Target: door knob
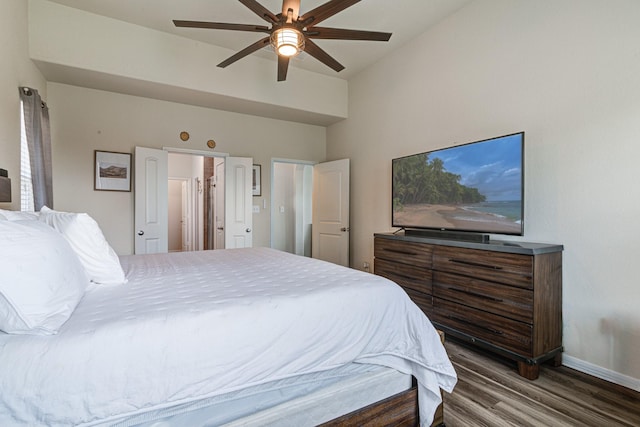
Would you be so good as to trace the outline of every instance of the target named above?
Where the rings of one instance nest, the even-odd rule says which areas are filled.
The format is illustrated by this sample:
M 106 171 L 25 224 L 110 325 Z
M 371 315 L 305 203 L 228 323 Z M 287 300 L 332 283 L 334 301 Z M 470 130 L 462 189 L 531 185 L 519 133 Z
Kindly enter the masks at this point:
M 224 227 L 217 227 L 217 230 L 221 230 L 220 231 L 224 230 Z
M 342 227 L 340 230 L 340 231 L 345 232 L 346 232 L 350 231 L 350 227 Z
M 144 235 L 144 231 L 143 230 L 139 230 L 137 234 L 140 236 Z
M 251 232 L 251 228 L 246 228 L 246 232 L 248 233 Z

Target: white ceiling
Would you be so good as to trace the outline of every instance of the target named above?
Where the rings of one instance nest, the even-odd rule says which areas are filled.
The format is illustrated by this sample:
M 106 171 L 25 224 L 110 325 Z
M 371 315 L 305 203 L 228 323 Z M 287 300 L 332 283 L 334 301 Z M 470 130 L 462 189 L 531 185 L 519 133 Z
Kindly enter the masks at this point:
M 346 67 L 343 71 L 337 73 L 303 52 L 291 62 L 291 66 L 301 68 L 339 78 L 347 79 L 374 63 L 397 47 L 406 43 L 442 20 L 472 0 L 366 0 L 358 3 L 323 22 L 321 26 L 387 32 L 394 33 L 388 42 L 318 40 L 317 44 Z M 50 0 L 54 2 L 93 13 L 230 49 L 230 55 L 242 49 L 263 37 L 264 34 L 235 31 L 177 28 L 171 23 L 174 19 L 266 25 L 264 21 L 237 0 Z M 275 13 L 280 13 L 282 6 L 281 0 L 258 0 L 263 6 Z M 328 0 L 301 0 L 301 13 L 308 12 Z M 275 58 L 274 53 L 267 48 L 253 54 L 269 58 Z M 233 64 L 226 69 L 233 73 Z

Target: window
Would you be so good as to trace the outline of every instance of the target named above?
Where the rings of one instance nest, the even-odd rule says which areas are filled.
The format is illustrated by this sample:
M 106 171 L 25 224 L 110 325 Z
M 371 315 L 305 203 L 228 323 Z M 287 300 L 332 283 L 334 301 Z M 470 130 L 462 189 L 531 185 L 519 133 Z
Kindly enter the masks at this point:
M 20 105 L 21 139 L 21 162 L 20 185 L 21 207 L 21 211 L 34 211 L 34 200 L 30 158 L 26 134 L 23 103 L 21 100 Z

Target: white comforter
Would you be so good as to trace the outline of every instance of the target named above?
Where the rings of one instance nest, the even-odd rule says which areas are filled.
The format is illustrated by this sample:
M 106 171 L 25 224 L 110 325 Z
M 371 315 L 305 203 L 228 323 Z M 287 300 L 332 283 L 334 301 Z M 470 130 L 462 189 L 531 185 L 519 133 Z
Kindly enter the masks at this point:
M 455 373 L 433 327 L 400 287 L 381 277 L 265 248 L 170 254 L 127 256 L 120 259 L 129 281 L 126 285 L 90 287 L 66 325 L 54 336 L 0 335 L 0 425 L 64 425 L 91 424 L 206 397 L 269 381 L 333 368 L 351 362 L 385 365 L 413 375 L 418 379 L 422 425 L 428 425 L 440 400 L 439 388 L 451 391 L 456 381 Z

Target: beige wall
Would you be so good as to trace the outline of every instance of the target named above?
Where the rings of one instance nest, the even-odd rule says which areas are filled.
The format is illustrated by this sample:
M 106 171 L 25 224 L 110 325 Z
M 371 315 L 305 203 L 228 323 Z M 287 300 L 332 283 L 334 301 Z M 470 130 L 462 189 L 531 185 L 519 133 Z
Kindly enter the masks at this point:
M 38 90 L 42 98 L 46 100 L 46 84 L 44 79 L 29 57 L 28 46 L 28 23 L 27 2 L 20 0 L 1 0 L 0 5 L 0 59 L 0 114 L 0 168 L 7 169 L 12 182 L 12 203 L 0 203 L 0 208 L 7 209 L 19 209 L 20 205 L 19 193 L 20 173 L 20 106 L 18 86 L 28 86 Z
M 270 158 L 275 157 L 320 161 L 328 159 L 352 158 L 352 262 L 355 268 L 372 261 L 372 233 L 390 229 L 390 160 L 394 157 L 521 130 L 526 131 L 526 179 L 525 240 L 564 243 L 564 301 L 565 363 L 640 390 L 640 316 L 637 311 L 640 289 L 635 278 L 636 236 L 640 235 L 640 191 L 636 161 L 640 154 L 640 87 L 637 77 L 640 73 L 640 3 L 635 0 L 484 0 L 475 2 L 349 82 L 349 119 L 328 128 L 298 124 L 52 83 L 47 84 L 28 56 L 27 1 L 1 0 L 0 9 L 0 167 L 8 169 L 12 177 L 14 202 L 1 208 L 19 208 L 19 103 L 17 87 L 24 84 L 38 89 L 51 107 L 54 154 L 54 193 L 56 209 L 88 212 L 98 220 L 110 242 L 121 255 L 132 252 L 132 193 L 94 192 L 92 182 L 94 149 L 132 152 L 134 145 L 203 149 L 206 139 L 215 139 L 221 152 L 252 157 L 263 166 L 263 193 L 257 204 L 270 195 Z M 254 216 L 255 245 L 269 244 L 268 209 Z M 46 55 L 46 44 L 38 44 L 41 63 L 59 61 Z M 192 139 L 185 144 L 177 136 L 182 129 L 191 132 Z
M 347 116 L 347 82 L 339 78 L 299 69 L 289 75 L 284 85 L 276 81 L 276 65 L 272 58 L 263 58 L 258 55 L 251 55 L 225 69 L 215 65 L 236 52 L 224 48 L 83 11 L 44 0 L 29 0 L 29 52 L 49 81 L 53 81 L 111 91 L 121 91 L 140 96 L 276 118 L 306 122 L 313 118 L 315 124 L 333 123 Z
M 206 140 L 214 139 L 218 145 L 214 151 L 242 157 L 253 157 L 255 163 L 262 165 L 262 196 L 253 198 L 253 203 L 263 206 L 263 199 L 270 200 L 270 163 L 272 157 L 319 161 L 325 159 L 326 128 L 234 113 L 54 83 L 49 83 L 47 88 L 52 126 L 54 199 L 56 209 L 89 213 L 98 221 L 107 239 L 119 254 L 130 254 L 133 250 L 133 193 L 93 191 L 93 158 L 95 149 L 132 153 L 135 146 L 158 148 L 173 147 L 195 150 L 207 150 Z M 254 246 L 269 246 L 269 209 L 254 215 Z M 182 130 L 190 132 L 191 138 L 183 143 L 178 136 Z
M 640 2 L 633 0 L 600 1 L 596 0 L 484 0 L 473 3 L 349 82 L 349 119 L 329 127 L 327 135 L 327 159 L 352 158 L 352 264 L 359 269 L 373 258 L 373 233 L 390 230 L 391 158 L 522 130 L 526 132 L 525 240 L 565 244 L 563 292 L 565 363 L 640 390 L 640 313 L 637 308 L 640 295 L 636 268 L 640 230 L 640 177 L 637 163 L 640 156 Z

